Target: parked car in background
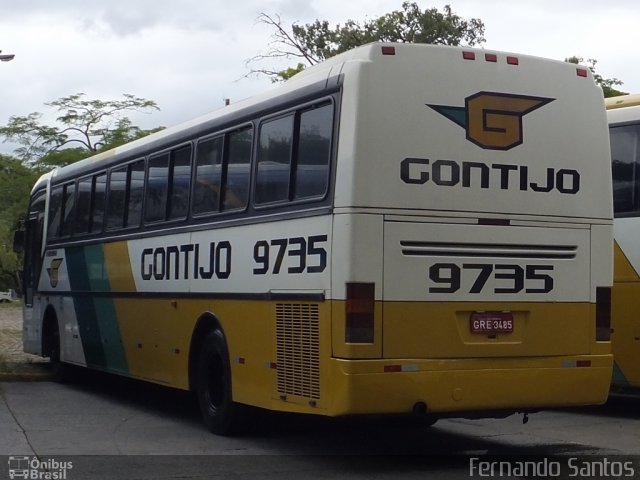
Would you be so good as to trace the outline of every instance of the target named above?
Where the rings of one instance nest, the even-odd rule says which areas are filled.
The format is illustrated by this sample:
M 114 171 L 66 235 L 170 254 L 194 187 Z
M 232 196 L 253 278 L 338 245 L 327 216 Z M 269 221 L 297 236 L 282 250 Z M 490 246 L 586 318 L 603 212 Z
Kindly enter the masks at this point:
M 0 303 L 4 303 L 11 302 L 16 300 L 16 295 L 14 290 L 10 289 L 10 290 L 2 292 L 0 292 Z

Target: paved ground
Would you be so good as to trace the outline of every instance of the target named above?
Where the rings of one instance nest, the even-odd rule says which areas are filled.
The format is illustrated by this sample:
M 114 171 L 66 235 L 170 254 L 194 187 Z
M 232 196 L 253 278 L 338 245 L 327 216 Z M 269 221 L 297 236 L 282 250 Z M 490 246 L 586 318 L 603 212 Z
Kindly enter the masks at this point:
M 17 305 L 4 305 L 0 307 L 0 381 L 30 380 L 48 379 L 47 360 L 37 356 L 24 353 L 22 346 L 22 309 Z
M 121 377 L 93 372 L 73 383 L 39 382 L 0 382 L 0 479 L 8 469 L 8 456 L 74 463 L 67 476 L 57 476 L 69 480 L 227 480 L 388 480 L 450 480 L 494 478 L 599 479 L 640 479 L 640 398 L 612 398 L 606 405 L 599 407 L 539 412 L 530 416 L 528 424 L 523 424 L 521 414 L 502 419 L 445 419 L 430 428 L 411 417 L 366 417 L 334 418 L 261 412 L 249 435 L 231 438 L 219 437 L 208 432 L 202 423 L 195 398 L 187 393 Z M 526 461 L 539 466 L 528 475 L 488 473 L 485 466 L 497 459 L 513 466 Z M 483 474 L 472 468 L 474 458 L 485 465 Z M 544 469 L 548 463 L 558 465 L 560 475 Z M 580 471 L 569 470 L 568 465 L 580 465 Z M 30 474 L 27 478 L 54 478 Z M 624 470 L 621 462 L 631 462 Z

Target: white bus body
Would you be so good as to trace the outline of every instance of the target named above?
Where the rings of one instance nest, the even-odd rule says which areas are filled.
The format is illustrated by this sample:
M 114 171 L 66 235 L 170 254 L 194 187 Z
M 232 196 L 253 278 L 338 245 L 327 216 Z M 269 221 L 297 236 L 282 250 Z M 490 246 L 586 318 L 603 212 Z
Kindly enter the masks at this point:
M 44 231 L 43 265 L 25 316 L 25 350 L 47 355 L 46 322 L 58 322 L 61 361 L 112 371 L 185 389 L 207 389 L 198 384 L 202 339 L 212 330 L 221 332 L 228 355 L 232 402 L 280 410 L 325 414 L 426 412 L 441 414 L 532 410 L 545 407 L 599 403 L 606 399 L 612 364 L 608 334 L 607 300 L 612 281 L 612 233 L 612 210 L 608 139 L 602 97 L 588 70 L 561 62 L 491 51 L 420 45 L 371 44 L 337 56 L 298 75 L 274 91 L 59 170 L 41 180 L 33 190 L 69 200 L 87 178 L 98 184 L 126 164 L 147 172 L 141 224 L 83 235 L 68 233 L 53 214 L 43 225 L 55 225 L 56 232 Z M 152 159 L 164 152 L 171 158 L 182 148 L 190 149 L 194 166 L 201 140 L 242 130 L 252 132 L 250 170 L 228 166 L 227 182 L 236 183 L 251 171 L 247 206 L 206 216 L 196 215 L 198 195 L 191 195 L 184 217 L 166 222 L 144 221 L 151 207 Z M 275 121 L 292 115 L 294 132 L 303 114 L 323 108 L 330 112 L 330 160 L 326 166 L 292 154 L 288 162 L 262 161 L 263 144 L 273 146 L 288 135 Z M 293 135 L 290 152 L 318 133 L 304 128 Z M 306 178 L 313 193 L 301 200 L 291 185 Z M 200 185 L 194 171 L 192 189 Z M 316 178 L 327 178 L 324 190 Z

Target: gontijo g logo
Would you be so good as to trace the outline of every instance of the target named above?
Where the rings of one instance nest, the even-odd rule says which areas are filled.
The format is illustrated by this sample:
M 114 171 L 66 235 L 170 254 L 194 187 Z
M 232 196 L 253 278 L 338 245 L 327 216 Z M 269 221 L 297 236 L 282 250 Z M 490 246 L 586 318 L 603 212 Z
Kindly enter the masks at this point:
M 480 92 L 465 98 L 465 107 L 460 107 L 440 105 L 426 105 L 465 129 L 467 139 L 484 149 L 501 150 L 508 150 L 522 143 L 523 139 L 522 117 L 554 100 L 550 98 L 490 92 Z
M 405 184 L 418 185 L 432 184 L 438 187 L 453 187 L 527 191 L 545 193 L 556 191 L 562 194 L 574 195 L 580 191 L 580 172 L 571 168 L 556 168 L 552 166 L 502 163 L 487 163 L 477 158 L 473 160 L 435 159 L 408 156 L 400 162 L 400 178 Z M 523 143 L 523 117 L 537 109 L 555 100 L 551 98 L 482 91 L 465 98 L 465 107 L 425 104 L 430 108 L 465 129 L 467 140 L 484 149 L 507 151 Z M 544 141 L 540 137 L 537 142 Z

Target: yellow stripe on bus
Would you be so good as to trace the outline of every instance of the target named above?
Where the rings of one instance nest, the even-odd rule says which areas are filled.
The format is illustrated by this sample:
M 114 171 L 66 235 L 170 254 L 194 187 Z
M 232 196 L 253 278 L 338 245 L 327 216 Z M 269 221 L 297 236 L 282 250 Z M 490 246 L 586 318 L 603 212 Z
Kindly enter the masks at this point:
M 114 243 L 108 243 L 104 244 L 104 256 L 112 292 L 136 292 L 135 283 L 131 269 L 131 264 L 128 249 L 127 242 L 118 242 Z
M 614 252 L 614 275 L 615 279 L 612 294 L 612 348 L 616 365 L 613 383 L 614 388 L 631 386 L 640 388 L 640 362 L 638 362 L 638 353 L 640 345 L 640 322 L 636 321 L 637 313 L 640 309 L 640 298 L 638 294 L 638 288 L 640 277 L 616 241 Z

